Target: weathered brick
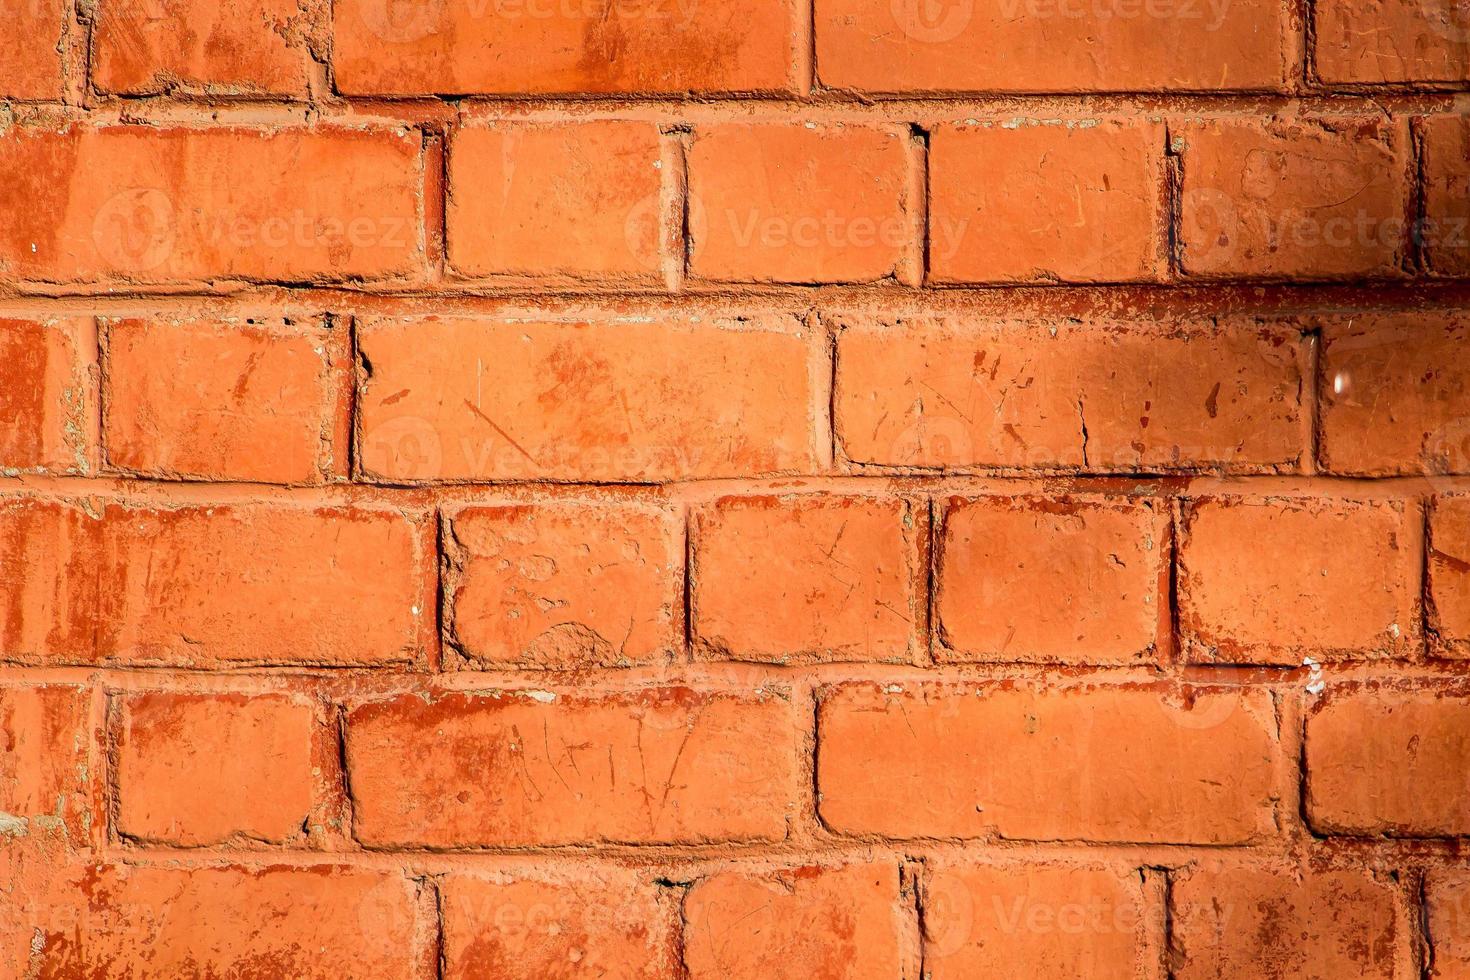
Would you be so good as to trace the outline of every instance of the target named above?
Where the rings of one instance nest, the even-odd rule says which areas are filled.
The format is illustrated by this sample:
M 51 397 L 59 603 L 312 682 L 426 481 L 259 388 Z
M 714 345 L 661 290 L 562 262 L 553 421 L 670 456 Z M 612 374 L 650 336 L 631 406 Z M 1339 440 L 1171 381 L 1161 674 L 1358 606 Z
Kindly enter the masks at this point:
M 1416 231 L 1427 270 L 1432 275 L 1451 277 L 1470 277 L 1470 122 L 1461 116 L 1435 116 L 1424 121 L 1421 128 L 1421 166 L 1423 186 L 1423 219 Z
M 445 977 L 449 980 L 490 977 L 500 980 L 536 980 L 564 976 L 613 977 L 622 980 L 661 980 L 676 975 L 675 907 L 672 901 L 660 904 L 654 886 L 627 872 L 579 872 L 577 876 L 552 880 L 489 880 L 458 875 L 444 881 Z
M 1275 774 L 1279 752 L 1271 703 L 1266 693 L 1195 688 L 1187 701 L 1171 699 L 1167 689 L 1140 685 L 1039 691 L 1001 686 L 947 685 L 879 686 L 859 682 L 829 691 L 820 703 L 817 777 L 822 820 L 839 833 L 893 836 L 1172 842 L 1208 844 L 1245 843 L 1274 833 Z
M 696 882 L 685 900 L 685 957 L 691 980 L 762 980 L 776 976 L 831 977 L 846 980 L 876 980 L 906 975 L 902 933 L 898 863 L 880 862 L 832 868 L 805 867 L 761 873 L 730 871 Z
M 1161 910 L 1150 915 L 1137 870 L 1036 864 L 967 866 L 948 861 L 925 876 L 923 887 L 925 946 L 925 971 L 936 980 L 967 980 L 978 977 L 1102 976 L 1141 977 L 1150 954 L 1149 936 L 1163 924 Z
M 262 129 L 79 125 L 61 129 L 13 128 L 0 135 L 0 181 L 13 190 L 0 225 L 0 274 L 9 279 L 68 282 L 123 281 L 150 283 L 207 279 L 288 280 L 368 278 L 411 275 L 422 266 L 422 154 L 419 134 L 385 129 L 305 128 Z
M 722 125 L 696 131 L 688 153 L 692 274 L 709 279 L 770 282 L 868 282 L 895 275 L 917 243 L 918 223 L 908 216 L 906 133 L 897 128 L 805 124 Z
M 1307 445 L 1302 402 L 1303 350 L 1295 328 L 1242 321 L 1220 327 L 1136 328 L 1122 324 L 1093 327 L 948 317 L 908 320 L 887 327 L 859 317 L 839 335 L 834 415 L 839 448 L 855 463 L 946 468 L 1033 467 L 1121 471 L 1221 468 L 1245 473 L 1295 468 Z
M 1300 872 L 1293 869 L 1225 868 L 1206 866 L 1176 877 L 1172 889 L 1173 975 L 1183 980 L 1287 980 L 1298 978 L 1321 980 L 1337 977 L 1392 978 L 1408 974 L 1396 972 L 1400 939 L 1393 886 L 1357 871 Z
M 126 318 L 106 326 L 104 364 L 108 390 L 103 429 L 107 463 L 128 472 L 155 477 L 299 483 L 317 482 L 346 469 L 345 344 L 322 326 L 262 319 L 237 322 L 207 320 L 176 323 Z
M 1285 8 L 1268 0 L 1205 4 L 1187 2 L 1074 4 L 1034 0 L 989 5 L 967 2 L 928 4 L 915 0 L 875 3 L 864 0 L 816 0 L 816 54 L 820 77 L 825 85 L 880 93 L 975 92 L 1093 92 L 1181 90 L 1278 90 L 1285 76 Z
M 1164 132 L 1162 124 L 1112 120 L 1020 120 L 944 126 L 933 132 L 930 155 L 930 279 L 938 283 L 1059 281 L 1108 282 L 1156 280 L 1164 269 Z
M 1431 873 L 1425 886 L 1426 926 L 1431 954 L 1432 969 L 1427 975 L 1438 980 L 1463 980 L 1470 977 L 1470 874 L 1457 870 Z
M 668 507 L 620 502 L 581 502 L 468 508 L 451 515 L 451 572 L 449 581 L 453 634 L 462 652 L 477 664 L 497 664 L 563 669 L 647 663 L 665 658 L 682 642 L 682 523 Z
M 167 692 L 152 692 L 123 697 L 119 704 L 116 736 L 117 828 L 122 834 L 145 841 L 194 846 L 217 844 L 234 837 L 270 843 L 284 843 L 299 838 L 312 811 L 314 795 L 313 759 L 314 711 L 308 700 L 282 695 L 198 695 Z
M 1317 833 L 1368 836 L 1436 837 L 1470 835 L 1470 788 L 1464 777 L 1465 760 L 1470 752 L 1470 697 L 1432 689 L 1415 690 L 1371 689 L 1332 692 L 1310 712 L 1306 730 L 1306 813 Z
M 1470 496 L 1441 497 L 1432 505 L 1430 529 L 1428 579 L 1432 616 L 1431 623 L 1442 655 L 1470 657 Z
M 193 505 L 162 508 L 91 499 L 71 501 L 12 496 L 0 500 L 0 565 L 17 571 L 0 582 L 0 647 L 7 656 L 57 663 L 198 666 L 260 663 L 381 664 L 410 660 L 420 651 L 432 591 L 423 530 L 400 510 L 266 504 Z
M 464 275 L 593 276 L 652 280 L 660 271 L 661 203 L 660 131 L 653 122 L 595 121 L 575 124 L 503 123 L 465 127 L 454 136 L 450 157 L 447 219 L 450 263 Z
M 1314 64 L 1319 81 L 1331 85 L 1433 82 L 1455 83 L 1470 80 L 1470 23 L 1459 5 L 1445 0 L 1325 0 L 1313 7 Z
M 82 320 L 25 320 L 0 318 L 0 470 L 43 471 L 86 473 L 89 459 L 90 408 L 96 403 L 95 383 L 89 369 L 92 325 Z
M 691 584 L 694 635 L 703 656 L 779 663 L 794 659 L 830 660 L 910 660 L 921 647 L 924 616 L 924 565 L 922 548 L 927 509 L 908 500 L 823 495 L 794 497 L 729 497 L 696 513 L 692 529 L 694 561 Z
M 1417 474 L 1470 473 L 1470 360 L 1463 355 L 1470 344 L 1470 320 L 1460 316 L 1417 313 L 1358 316 L 1326 325 L 1322 340 L 1321 466 L 1329 472 L 1365 476 Z
M 372 368 L 361 389 L 362 467 L 368 476 L 392 480 L 639 480 L 762 475 L 808 470 L 814 465 L 808 339 L 791 319 L 771 317 L 740 326 L 675 319 L 651 321 L 636 317 L 628 321 L 538 322 L 455 319 L 382 320 L 361 327 L 359 346 Z
M 376 0 L 344 0 L 333 4 L 334 68 L 336 84 L 345 94 L 496 94 L 733 93 L 793 90 L 795 83 L 795 7 L 783 0 L 726 0 L 716 4 L 685 0 L 630 0 L 616 4 L 535 0 L 461 0 L 400 6 Z
M 1130 663 L 1154 655 L 1162 617 L 1167 617 L 1169 511 L 1155 502 L 1091 501 L 1027 496 L 950 500 L 937 542 L 935 612 L 940 643 L 935 655 L 946 661 L 1038 661 L 1068 663 Z
M 1193 659 L 1218 662 L 1300 665 L 1306 656 L 1319 661 L 1380 658 L 1401 655 L 1418 646 L 1419 624 L 1416 532 L 1402 502 L 1272 498 L 1264 499 L 1208 498 L 1186 502 L 1180 534 L 1178 583 L 1180 627 Z
M 63 0 L 15 0 L 4 8 L 9 42 L 0 48 L 0 98 L 32 100 L 57 100 L 63 93 L 63 65 L 61 51 L 65 25 L 71 14 L 71 6 Z
M 1299 279 L 1342 279 L 1400 275 L 1410 233 L 1405 219 L 1408 197 L 1407 140 L 1400 123 L 1376 117 L 1312 119 L 1239 118 L 1184 125 L 1173 132 L 1174 147 L 1184 161 L 1179 244 L 1182 271 L 1188 276 Z
M 86 844 L 91 829 L 94 811 L 92 772 L 97 763 L 92 750 L 97 741 L 90 716 L 90 693 L 86 688 L 68 685 L 0 686 L 0 783 L 0 847 L 6 839 L 52 828 L 76 844 Z
M 683 687 L 601 695 L 536 691 L 482 696 L 455 694 L 426 699 L 414 694 L 358 707 L 349 714 L 346 747 L 357 839 L 373 848 L 404 846 L 469 847 L 611 843 L 693 843 L 782 839 L 799 790 L 798 747 L 800 738 L 792 706 L 771 693 L 749 696 L 696 692 Z
M 92 52 L 92 80 L 99 89 L 133 96 L 154 95 L 183 89 L 223 94 L 251 94 L 304 97 L 307 93 L 308 40 L 312 15 L 295 0 L 98 0 Z

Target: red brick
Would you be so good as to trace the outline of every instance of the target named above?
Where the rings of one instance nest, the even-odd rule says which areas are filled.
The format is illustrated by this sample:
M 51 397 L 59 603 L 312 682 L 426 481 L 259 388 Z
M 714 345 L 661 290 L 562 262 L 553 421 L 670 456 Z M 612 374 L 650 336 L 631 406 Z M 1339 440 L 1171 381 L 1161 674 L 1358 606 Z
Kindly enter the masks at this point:
M 119 703 L 116 740 L 117 831 L 142 841 L 192 846 L 217 844 L 235 837 L 275 844 L 300 838 L 313 806 L 313 737 L 316 721 L 309 701 L 284 695 L 198 695 L 158 692 L 123 697 Z
M 274 320 L 166 322 L 126 318 L 106 326 L 105 373 L 108 385 L 103 430 L 108 464 L 125 471 L 155 477 L 299 483 L 320 482 L 335 472 L 347 471 L 344 406 L 345 346 L 325 327 Z
M 394 5 L 377 0 L 345 0 L 334 4 L 334 73 L 338 88 L 346 94 L 501 94 L 726 93 L 793 90 L 795 78 L 794 6 L 782 0 L 726 0 L 716 4 L 671 0 L 631 0 L 618 4 L 521 0 Z
M 19 0 L 6 6 L 7 35 L 12 40 L 0 49 L 0 98 L 32 100 L 58 100 L 63 92 L 63 66 L 61 52 L 66 23 L 71 17 L 71 5 L 61 0 Z
M 83 473 L 88 470 L 90 409 L 96 403 L 95 386 L 90 370 L 91 324 L 81 319 L 51 320 L 0 319 L 0 470 L 48 471 Z
M 1148 946 L 1150 934 L 1162 926 L 1162 913 L 1147 910 L 1138 870 L 1050 865 L 1002 865 L 968 866 L 948 863 L 927 874 L 924 883 L 925 972 L 937 980 L 968 980 L 979 977 L 1136 977 L 1144 975 L 1147 959 L 1158 954 Z
M 92 50 L 93 83 L 102 91 L 138 96 L 186 90 L 223 94 L 249 94 L 304 97 L 307 93 L 308 37 L 312 28 L 311 15 L 295 0 L 99 0 Z
M 1393 886 L 1357 871 L 1302 872 L 1290 870 L 1204 867 L 1175 878 L 1172 890 L 1173 975 L 1184 980 L 1324 980 L 1341 977 L 1390 979 L 1409 974 L 1396 972 L 1401 940 Z
M 447 214 L 450 262 L 464 275 L 601 276 L 651 280 L 661 271 L 661 154 L 659 129 L 651 122 L 595 121 L 575 124 L 498 123 L 466 127 L 454 137 L 450 159 L 450 195 Z
M 1066 281 L 1075 283 L 1157 280 L 1164 268 L 1164 131 L 1161 124 L 1111 120 L 1017 121 L 943 126 L 933 133 L 930 156 L 930 279 L 940 283 Z
M 692 274 L 706 279 L 769 282 L 867 282 L 894 276 L 917 244 L 917 222 L 908 216 L 906 133 L 899 130 L 809 123 L 804 126 L 787 124 L 724 125 L 696 131 L 688 153 Z
M 1307 658 L 1322 661 L 1392 657 L 1416 649 L 1419 629 L 1416 535 L 1402 502 L 1272 498 L 1259 501 L 1223 498 L 1187 502 L 1181 528 L 1178 584 L 1181 631 L 1194 659 L 1213 662 L 1299 665 Z
M 831 868 L 806 867 L 763 873 L 727 872 L 696 882 L 685 900 L 685 958 L 691 980 L 760 980 L 773 977 L 830 977 L 845 980 L 877 980 L 906 976 L 898 863 L 886 862 Z
M 661 980 L 676 975 L 675 906 L 660 903 L 654 887 L 625 871 L 579 872 L 576 878 L 549 880 L 488 880 L 456 875 L 443 882 L 443 894 L 446 980 L 493 977 L 502 980 L 543 980 L 554 977 L 607 977 L 622 980 Z
M 433 912 L 421 901 L 420 886 L 401 874 L 332 867 L 209 867 L 175 868 L 121 865 L 89 865 L 59 878 L 8 935 L 0 936 L 0 946 L 28 946 L 32 975 L 49 980 L 76 977 L 289 977 L 305 980 L 370 977 L 386 980 L 418 980 L 432 964 Z
M 157 508 L 93 499 L 62 501 L 13 496 L 0 500 L 0 565 L 17 571 L 0 582 L 0 644 L 9 656 L 55 663 L 199 666 L 286 663 L 334 665 L 400 663 L 418 654 L 432 590 L 421 528 L 401 511 L 266 504 L 197 505 Z
M 1407 247 L 1407 141 L 1400 124 L 1378 118 L 1292 120 L 1248 118 L 1183 125 L 1172 138 L 1184 165 L 1179 238 L 1181 268 L 1187 276 L 1312 279 L 1342 279 L 1399 275 Z
M 1072 4 L 1035 0 L 1012 4 L 952 3 L 931 5 L 915 0 L 875 3 L 864 0 L 816 0 L 816 54 L 821 82 L 829 86 L 892 93 L 959 92 L 1033 92 L 1281 89 L 1284 77 L 1285 8 L 1268 0 L 1243 0 L 1222 4 L 1167 3 L 1150 5 L 1123 3 Z
M 1325 0 L 1313 8 L 1314 63 L 1318 80 L 1330 85 L 1429 82 L 1457 83 L 1470 80 L 1470 24 L 1459 5 L 1441 0 Z
M 887 327 L 858 318 L 839 337 L 834 415 L 839 449 L 857 463 L 941 468 L 1032 467 L 1133 472 L 1221 467 L 1238 473 L 1294 469 L 1307 446 L 1301 390 L 1305 364 L 1297 329 L 1238 320 L 1223 327 L 1184 327 L 1163 331 L 1110 323 L 1095 327 L 958 318 L 908 319 Z
M 946 685 L 879 686 L 860 682 L 829 691 L 820 704 L 817 776 L 822 819 L 838 833 L 894 836 L 1239 844 L 1274 833 L 1275 771 L 1280 761 L 1272 706 L 1267 693 L 1206 689 L 1191 690 L 1192 704 L 1172 699 L 1166 689 L 1137 685 L 1040 691 L 1002 686 Z
M 1470 876 L 1460 870 L 1433 873 L 1428 879 L 1425 890 L 1427 913 L 1426 929 L 1432 956 L 1432 970 L 1426 975 L 1437 980 L 1465 980 L 1470 977 Z
M 1438 652 L 1445 656 L 1470 657 L 1470 496 L 1442 497 L 1434 503 L 1431 515 L 1428 572 L 1432 627 L 1440 646 Z
M 0 179 L 13 190 L 0 227 L 0 273 L 10 279 L 68 282 L 125 281 L 145 283 L 207 279 L 286 280 L 369 278 L 408 275 L 422 266 L 421 139 L 417 133 L 381 129 L 289 128 L 274 130 L 233 128 L 188 129 L 159 126 L 70 127 L 65 129 L 15 128 L 0 136 Z
M 924 563 L 921 550 L 927 509 L 903 499 L 826 496 L 724 498 L 696 514 L 693 525 L 692 604 L 695 636 L 704 657 L 774 662 L 803 659 L 823 661 L 912 659 L 920 650 L 924 616 Z
M 90 715 L 90 692 L 84 688 L 64 685 L 0 686 L 0 847 L 7 838 L 52 829 L 80 844 L 86 844 L 93 820 L 92 773 L 98 762 L 92 750 L 96 741 Z
M 1465 760 L 1470 757 L 1470 698 L 1432 689 L 1416 691 L 1369 690 L 1333 692 L 1309 714 L 1306 731 L 1306 812 L 1314 830 L 1322 834 L 1419 837 L 1470 835 L 1470 786 L 1465 782 Z
M 1320 461 L 1326 471 L 1363 476 L 1387 476 L 1411 474 L 1470 473 L 1470 361 L 1464 355 L 1470 344 L 1470 320 L 1460 316 L 1411 313 L 1358 316 L 1325 327 L 1322 342 L 1322 409 Z
M 383 320 L 361 327 L 358 345 L 372 368 L 361 389 L 362 466 L 367 476 L 391 480 L 529 480 L 631 481 L 768 475 L 813 467 L 813 409 L 808 366 L 810 341 L 791 319 L 767 316 L 742 325 L 634 317 L 628 321 L 538 322 L 455 319 Z
M 601 843 L 697 843 L 783 839 L 799 791 L 798 734 L 793 708 L 775 695 L 741 696 L 668 688 L 601 695 L 536 691 L 479 696 L 455 694 L 426 699 L 415 694 L 359 707 L 349 714 L 345 755 L 355 804 L 355 837 L 369 847 L 421 846 L 444 847 L 537 846 Z
M 1075 501 L 1067 498 L 989 497 L 970 500 L 954 498 L 946 509 L 938 545 L 935 608 L 940 645 L 935 654 L 945 661 L 1034 661 L 1068 663 L 1131 663 L 1155 655 L 1161 617 L 1167 617 L 1169 512 L 1151 501 Z
M 511 505 L 461 510 L 451 517 L 449 580 L 453 635 L 463 653 L 478 664 L 566 669 L 659 662 L 682 644 L 682 521 L 667 507 L 626 503 L 579 502 L 566 504 Z
M 1470 277 L 1470 122 L 1460 116 L 1437 116 L 1425 120 L 1421 128 L 1421 165 L 1423 185 L 1423 218 L 1417 233 L 1428 272 L 1434 275 L 1454 277 Z

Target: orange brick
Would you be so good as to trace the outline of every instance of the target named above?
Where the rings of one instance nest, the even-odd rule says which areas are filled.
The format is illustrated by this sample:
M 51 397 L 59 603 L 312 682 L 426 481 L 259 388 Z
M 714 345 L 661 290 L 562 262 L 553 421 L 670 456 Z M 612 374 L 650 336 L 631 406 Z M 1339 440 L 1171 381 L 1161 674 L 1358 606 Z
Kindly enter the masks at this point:
M 1069 663 L 1130 663 L 1155 655 L 1161 616 L 1167 616 L 1169 512 L 1152 502 L 1090 502 L 1038 497 L 992 497 L 969 500 L 953 498 L 947 507 L 938 544 L 935 608 L 940 645 L 935 654 L 945 661 L 1035 661 Z
M 18 0 L 5 8 L 7 35 L 11 40 L 0 49 L 0 98 L 32 100 L 58 100 L 63 92 L 63 68 L 61 51 L 65 26 L 71 15 L 71 5 L 61 0 Z
M 453 635 L 463 653 L 477 663 L 565 669 L 655 662 L 669 656 L 682 641 L 682 523 L 669 508 L 622 503 L 583 503 L 477 507 L 460 511 L 451 518 L 449 581 Z
M 362 466 L 367 476 L 391 480 L 653 480 L 766 475 L 812 468 L 812 398 L 808 373 L 809 341 L 792 319 L 768 316 L 743 325 L 634 317 L 628 321 L 537 322 L 454 319 L 382 320 L 361 327 L 358 345 L 372 368 L 361 390 Z
M 964 2 L 928 4 L 915 0 L 875 3 L 864 0 L 816 0 L 816 54 L 820 78 L 828 86 L 894 93 L 959 92 L 1032 92 L 1280 89 L 1284 79 L 1284 8 L 1267 0 L 1238 0 L 1228 3 L 1165 2 L 1148 5 L 1117 2 L 1074 4 L 1037 0 L 992 4 Z
M 629 0 L 621 3 L 533 0 L 386 5 L 380 0 L 345 0 L 333 4 L 334 69 L 337 86 L 346 94 L 500 94 L 727 93 L 793 90 L 794 84 L 794 6 L 782 0 L 726 0 L 714 4 L 672 0 Z
M 1442 654 L 1461 657 L 1470 656 L 1470 496 L 1442 497 L 1434 503 L 1431 516 L 1428 573 L 1432 618 L 1431 623 Z
M 1408 196 L 1406 139 L 1400 124 L 1379 118 L 1290 120 L 1248 118 L 1186 125 L 1173 134 L 1174 147 L 1183 159 L 1183 176 L 1179 244 L 1182 271 L 1192 277 L 1331 279 L 1400 275 L 1410 232 L 1405 221 Z
M 677 959 L 673 902 L 661 905 L 653 886 L 626 872 L 579 872 L 575 878 L 551 880 L 486 880 L 457 875 L 443 882 L 446 980 L 493 977 L 499 980 L 541 980 L 561 976 L 607 977 L 622 980 L 660 980 L 677 975 L 675 965 Z
M 1222 327 L 1181 327 L 1170 331 L 1108 323 L 1096 328 L 1063 324 L 1008 322 L 957 317 L 911 319 L 887 327 L 859 317 L 839 336 L 834 410 L 838 448 L 856 463 L 938 468 L 1033 467 L 1133 472 L 1221 467 L 1238 473 L 1294 469 L 1307 447 L 1301 389 L 1306 366 L 1297 329 L 1239 320 Z
M 817 779 L 822 819 L 836 832 L 909 838 L 941 837 L 1239 844 L 1274 833 L 1275 772 L 1280 753 L 1271 701 L 1265 692 L 1237 693 L 1222 689 L 1193 689 L 1188 705 L 1171 700 L 1165 689 L 1137 685 L 1040 691 L 996 685 L 877 685 L 859 682 L 828 691 L 819 705 Z
M 9 656 L 54 663 L 198 666 L 260 663 L 379 664 L 407 661 L 419 652 L 432 589 L 422 530 L 400 511 L 267 504 L 199 505 L 153 508 L 103 500 L 58 501 L 13 496 L 0 500 L 0 566 L 17 570 L 0 583 L 0 647 Z
M 308 12 L 294 0 L 98 0 L 92 54 L 93 82 L 100 90 L 136 96 L 161 94 L 181 89 L 223 94 L 253 94 L 303 97 L 307 94 L 308 36 L 312 26 Z
M 1438 980 L 1463 980 L 1470 977 L 1470 876 L 1460 870 L 1431 873 L 1425 888 L 1425 903 L 1427 907 L 1427 929 L 1433 968 L 1427 975 Z
M 1470 698 L 1432 689 L 1416 691 L 1373 689 L 1332 692 L 1309 715 L 1306 731 L 1306 814 L 1317 833 L 1368 836 L 1438 837 L 1470 835 L 1470 789 L 1464 777 L 1465 760 L 1470 752 Z
M 1142 976 L 1149 954 L 1149 932 L 1162 929 L 1161 911 L 1151 916 L 1145 904 L 1138 870 L 1046 865 L 968 865 L 944 864 L 926 876 L 923 887 L 926 972 L 936 980 L 1014 977 L 1133 977 Z
M 1357 317 L 1327 325 L 1322 341 L 1321 465 L 1329 472 L 1364 476 L 1451 473 L 1470 473 L 1470 360 L 1463 356 L 1470 343 L 1470 320 L 1459 316 L 1416 313 Z
M 0 271 L 6 278 L 60 282 L 127 281 L 146 283 L 204 279 L 293 280 L 403 276 L 422 266 L 421 137 L 416 133 L 371 129 L 188 129 L 157 126 L 73 127 L 59 130 L 17 127 L 0 136 L 0 179 L 14 191 L 0 227 Z
M 290 977 L 301 980 L 371 977 L 387 980 L 412 980 L 432 974 L 433 911 L 423 903 L 419 885 L 402 874 L 333 867 L 157 867 L 94 863 L 58 878 L 45 897 L 0 938 L 0 946 L 29 948 L 28 965 L 41 977 Z
M 704 657 L 774 662 L 801 659 L 827 660 L 910 660 L 919 651 L 924 619 L 924 566 L 921 549 L 927 518 L 924 508 L 906 500 L 824 496 L 723 498 L 694 516 L 692 592 L 694 634 Z
M 1161 124 L 1096 120 L 1038 121 L 1018 120 L 1013 122 L 953 125 L 938 128 L 931 138 L 930 165 L 931 214 L 929 228 L 930 279 L 938 283 L 1063 281 L 1106 282 L 1155 280 L 1163 272 L 1164 132 Z
M 95 388 L 89 369 L 90 325 L 82 320 L 36 320 L 0 319 L 0 470 L 43 471 L 82 473 L 88 471 L 90 407 L 96 403 Z
M 190 846 L 218 844 L 235 837 L 272 844 L 298 840 L 313 807 L 313 755 L 314 711 L 307 700 L 280 695 L 198 695 L 158 692 L 124 697 L 118 708 L 116 752 L 117 828 L 122 834 L 145 841 Z
M 90 716 L 90 693 L 86 688 L 63 685 L 0 686 L 0 790 L 0 851 L 6 838 L 55 828 L 77 845 L 87 844 L 94 815 L 91 775 L 98 761 L 92 751 L 96 741 Z
M 1203 499 L 1186 503 L 1181 531 L 1178 583 L 1180 627 L 1193 659 L 1217 662 L 1299 665 L 1308 657 L 1320 661 L 1379 658 L 1400 655 L 1417 647 L 1419 628 L 1416 536 L 1401 501 Z
M 1255 980 L 1262 978 L 1392 978 L 1409 974 L 1395 971 L 1400 937 L 1393 886 L 1356 871 L 1300 872 L 1250 868 L 1220 868 L 1208 866 L 1176 878 L 1172 888 L 1173 975 L 1182 980 Z
M 906 133 L 897 130 L 811 123 L 804 126 L 787 124 L 724 125 L 696 131 L 688 153 L 692 274 L 707 279 L 770 282 L 867 282 L 895 275 L 917 241 L 917 224 L 908 217 Z
M 763 873 L 727 872 L 696 882 L 685 900 L 685 956 L 691 980 L 752 980 L 775 977 L 831 977 L 846 980 L 875 980 L 905 976 L 899 873 L 896 861 L 831 868 L 806 867 Z
M 1423 184 L 1423 218 L 1416 230 L 1416 239 L 1422 247 L 1425 264 L 1430 274 L 1452 277 L 1470 277 L 1470 122 L 1459 116 L 1436 116 L 1425 120 L 1420 130 L 1422 142 L 1421 165 Z
M 650 279 L 660 273 L 661 185 L 660 133 L 652 122 L 598 121 L 575 124 L 501 123 L 463 128 L 454 138 L 450 158 L 450 196 L 448 206 L 449 257 L 454 267 L 465 275 L 602 276 Z
M 414 694 L 356 708 L 348 716 L 346 759 L 354 798 L 356 838 L 367 846 L 487 847 L 605 843 L 700 843 L 783 839 L 799 791 L 798 734 L 793 708 L 774 695 L 740 696 L 667 688 L 604 695 L 534 691 L 483 696 L 455 694 L 426 699 Z
M 116 468 L 153 477 L 252 480 L 276 483 L 313 483 L 346 469 L 345 421 L 342 400 L 346 350 L 326 328 L 274 320 L 165 322 L 129 319 L 107 325 L 105 336 L 106 410 L 103 425 L 107 461 Z
M 1319 81 L 1329 84 L 1371 84 L 1421 82 L 1462 82 L 1470 80 L 1470 22 L 1457 4 L 1437 0 L 1326 0 L 1314 7 L 1314 64 Z

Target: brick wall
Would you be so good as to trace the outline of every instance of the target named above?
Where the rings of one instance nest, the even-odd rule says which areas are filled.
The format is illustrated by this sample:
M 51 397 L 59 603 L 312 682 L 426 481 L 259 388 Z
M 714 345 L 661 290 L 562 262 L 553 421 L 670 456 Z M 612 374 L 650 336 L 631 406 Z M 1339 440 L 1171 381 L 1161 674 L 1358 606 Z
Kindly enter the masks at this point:
M 182 0 L 11 0 L 0 55 L 0 938 L 0 977 L 617 978 L 1470 978 L 1470 311 L 1470 18 L 1451 0 Z

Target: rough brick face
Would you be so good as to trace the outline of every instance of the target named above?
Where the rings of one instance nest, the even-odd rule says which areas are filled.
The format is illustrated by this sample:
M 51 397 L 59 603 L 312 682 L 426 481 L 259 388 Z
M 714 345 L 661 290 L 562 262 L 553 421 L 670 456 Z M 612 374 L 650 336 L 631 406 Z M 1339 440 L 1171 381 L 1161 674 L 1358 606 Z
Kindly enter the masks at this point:
M 1470 975 L 1470 876 L 1460 870 L 1435 873 L 1426 884 L 1425 895 L 1428 916 L 1427 929 L 1431 944 L 1433 969 L 1429 975 L 1446 980 L 1459 980 Z
M 710 658 L 781 662 L 796 659 L 841 660 L 908 660 L 915 650 L 923 621 L 921 553 L 917 543 L 926 517 L 911 501 L 896 499 L 754 497 L 723 499 L 697 516 L 693 527 L 692 626 L 702 653 Z
M 939 283 L 1051 281 L 1114 282 L 1155 279 L 1163 269 L 1163 127 L 1094 120 L 1019 121 L 943 127 L 932 135 L 930 158 L 931 177 L 930 267 L 932 280 Z
M 994 834 L 1009 839 L 1243 843 L 1272 831 L 1273 776 L 1278 752 L 1269 702 L 1264 696 L 1217 690 L 1195 692 L 1192 705 L 1170 700 L 1165 690 L 1139 687 L 1041 692 L 962 686 L 929 686 L 899 689 L 857 684 L 834 689 L 822 701 L 819 718 L 818 784 L 823 820 L 838 832 L 903 837 L 984 837 Z
M 85 841 L 91 830 L 94 808 L 90 773 L 93 762 L 89 748 L 92 744 L 89 689 L 69 685 L 15 686 L 0 686 L 0 758 L 0 839 L 41 831 L 54 821 L 72 840 Z
M 39 321 L 0 318 L 0 470 L 23 471 L 83 472 L 87 469 L 89 450 L 87 434 L 89 407 L 96 402 L 85 349 L 91 326 L 84 321 L 72 319 Z
M 1129 663 L 1154 653 L 1168 586 L 1166 556 L 1170 517 L 1147 503 L 1086 502 L 1034 497 L 950 500 L 937 546 L 936 616 L 941 659 L 957 661 L 1043 661 L 1067 663 Z
M 1433 274 L 1450 277 L 1470 277 L 1470 126 L 1465 118 L 1458 116 L 1435 116 L 1425 120 L 1420 130 L 1423 177 L 1423 218 L 1417 234 L 1428 270 Z M 1470 31 L 1464 35 L 1470 41 Z
M 11 40 L 0 52 L 0 97 L 31 100 L 54 99 L 60 97 L 63 89 L 63 69 L 61 46 L 65 23 L 69 19 L 68 6 L 61 0 L 21 0 L 6 7 L 7 33 Z
M 1413 0 L 1331 0 L 1315 7 L 1315 68 L 1322 82 L 1338 84 L 1372 84 L 1418 82 L 1462 82 L 1470 77 L 1470 32 L 1462 10 L 1454 5 L 1437 2 L 1418 3 Z
M 1428 577 L 1433 614 L 1432 627 L 1446 647 L 1441 651 L 1461 656 L 1470 655 L 1470 497 L 1441 498 L 1434 505 L 1430 529 Z

